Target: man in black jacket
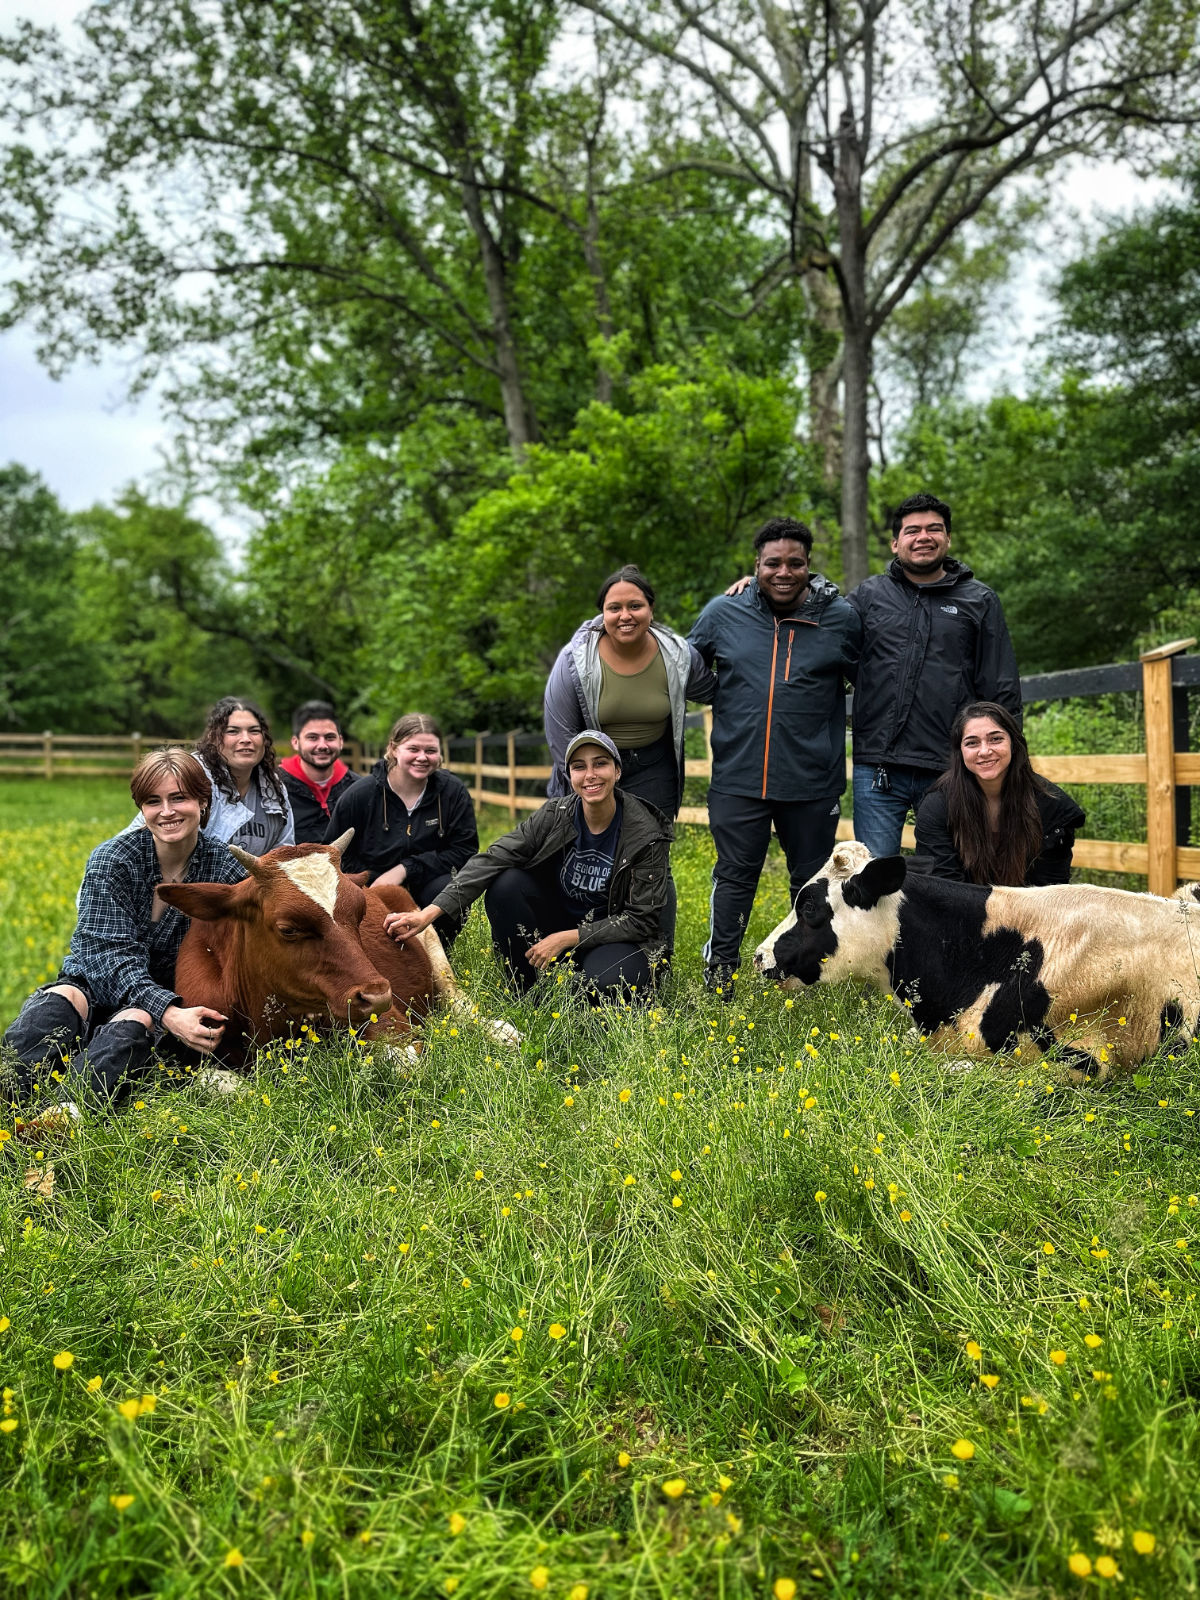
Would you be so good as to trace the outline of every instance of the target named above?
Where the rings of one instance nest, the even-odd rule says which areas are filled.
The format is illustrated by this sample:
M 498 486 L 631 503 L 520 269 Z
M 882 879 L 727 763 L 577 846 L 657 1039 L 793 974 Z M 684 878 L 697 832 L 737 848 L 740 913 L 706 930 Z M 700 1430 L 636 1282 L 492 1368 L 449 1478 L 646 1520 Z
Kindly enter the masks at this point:
M 279 763 L 292 808 L 296 843 L 324 841 L 333 807 L 340 796 L 358 780 L 340 759 L 344 741 L 341 727 L 333 706 L 327 702 L 309 701 L 292 712 L 292 755 Z
M 857 672 L 853 710 L 853 786 L 855 835 L 876 857 L 899 854 L 903 824 L 948 762 L 950 726 L 963 705 L 975 700 L 999 702 L 1021 721 L 1021 692 L 1015 657 L 1000 603 L 993 590 L 975 579 L 970 567 L 948 557 L 951 539 L 951 507 L 931 494 L 921 493 L 906 499 L 892 516 L 892 562 L 885 573 L 868 578 L 846 597 L 863 624 L 862 653 Z
M 830 581 L 808 569 L 813 537 L 805 524 L 785 517 L 765 522 L 755 536 L 755 575 L 743 593 L 720 595 L 706 605 L 688 638 L 718 677 L 712 728 L 712 774 L 708 795 L 709 822 L 717 853 L 710 907 L 710 937 L 704 949 L 706 984 L 728 1002 L 733 998 L 732 980 L 774 827 L 785 853 L 793 896 L 826 859 L 834 843 L 845 781 L 845 682 L 858 660 L 861 627 L 857 616 Z

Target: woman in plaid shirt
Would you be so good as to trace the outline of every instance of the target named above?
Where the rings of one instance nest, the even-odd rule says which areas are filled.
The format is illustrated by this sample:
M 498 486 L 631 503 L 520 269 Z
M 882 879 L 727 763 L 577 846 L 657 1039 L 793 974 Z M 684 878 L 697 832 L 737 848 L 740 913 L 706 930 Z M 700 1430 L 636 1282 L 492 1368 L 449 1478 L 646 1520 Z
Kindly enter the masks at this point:
M 39 1078 L 71 1072 L 91 1089 L 111 1098 L 123 1081 L 147 1072 L 155 1044 L 166 1033 L 190 1050 L 209 1056 L 219 1044 L 226 1018 L 207 1007 L 184 1007 L 174 989 L 174 966 L 189 919 L 154 894 L 159 882 L 238 882 L 246 875 L 224 846 L 201 833 L 212 801 L 211 783 L 196 757 L 175 748 L 145 755 L 132 774 L 131 792 L 145 826 L 121 833 L 96 847 L 89 858 L 78 898 L 78 922 L 57 981 L 33 993 L 1 1041 L 17 1057 L 16 1090 L 20 1097 L 30 1096 Z

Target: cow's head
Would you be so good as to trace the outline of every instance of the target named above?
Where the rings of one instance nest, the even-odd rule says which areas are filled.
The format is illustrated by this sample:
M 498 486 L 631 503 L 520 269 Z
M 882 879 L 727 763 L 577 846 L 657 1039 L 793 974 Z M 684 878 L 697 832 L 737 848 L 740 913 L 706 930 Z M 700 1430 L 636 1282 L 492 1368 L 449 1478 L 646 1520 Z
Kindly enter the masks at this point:
M 282 1020 L 326 1010 L 335 1021 L 358 1023 L 387 1011 L 392 1002 L 390 986 L 364 954 L 359 930 L 367 905 L 363 889 L 340 871 L 341 851 L 352 836 L 353 829 L 331 845 L 284 846 L 258 858 L 231 845 L 231 852 L 250 876 L 237 885 L 209 884 L 159 885 L 160 898 L 202 923 L 233 923 L 234 938 L 223 942 L 222 959 L 234 968 L 224 974 L 230 992 L 245 997 L 251 1009 L 266 1001 Z
M 898 935 L 898 902 L 894 898 L 903 885 L 906 869 L 903 857 L 873 858 L 862 844 L 850 842 L 839 844 L 823 867 L 797 894 L 791 914 L 762 942 L 755 954 L 755 967 L 771 981 L 797 980 L 805 985 L 854 977 L 887 985 L 886 957 Z

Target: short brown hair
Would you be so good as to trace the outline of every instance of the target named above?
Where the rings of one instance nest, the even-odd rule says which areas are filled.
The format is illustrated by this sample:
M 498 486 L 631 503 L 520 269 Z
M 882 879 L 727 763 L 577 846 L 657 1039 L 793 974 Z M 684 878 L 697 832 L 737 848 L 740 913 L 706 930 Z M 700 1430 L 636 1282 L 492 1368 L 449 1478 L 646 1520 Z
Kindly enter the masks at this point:
M 212 801 L 212 785 L 202 765 L 194 755 L 180 747 L 164 747 L 147 753 L 138 763 L 131 776 L 130 789 L 134 802 L 140 809 L 168 775 L 184 793 L 201 803 L 201 827 L 207 823 Z

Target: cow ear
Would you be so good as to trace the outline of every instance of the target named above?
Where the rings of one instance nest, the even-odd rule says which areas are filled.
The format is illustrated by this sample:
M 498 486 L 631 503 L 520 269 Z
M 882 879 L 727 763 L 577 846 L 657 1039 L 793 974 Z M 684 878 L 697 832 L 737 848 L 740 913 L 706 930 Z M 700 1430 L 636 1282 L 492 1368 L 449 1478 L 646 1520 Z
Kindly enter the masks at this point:
M 873 858 L 858 872 L 846 881 L 843 887 L 843 898 L 846 904 L 859 909 L 870 910 L 883 897 L 897 892 L 903 885 L 906 874 L 906 863 L 902 855 L 883 858 Z
M 369 870 L 364 870 L 358 872 L 342 874 L 345 878 L 361 887 L 367 887 L 370 875 Z
M 242 899 L 237 892 L 240 886 L 214 883 L 202 884 L 168 885 L 161 884 L 156 888 L 159 898 L 193 919 L 212 922 L 238 915 Z

